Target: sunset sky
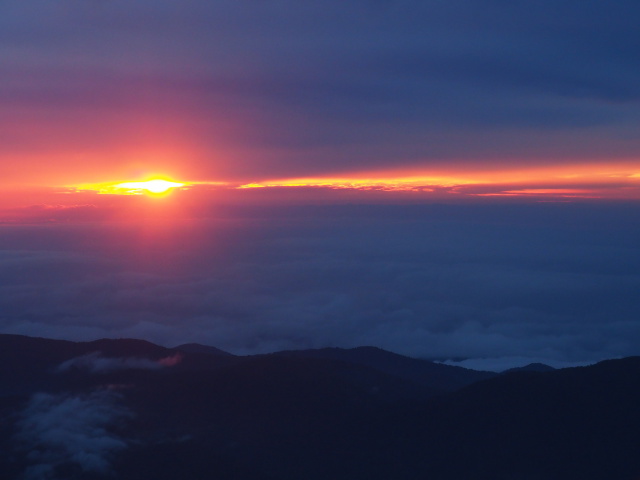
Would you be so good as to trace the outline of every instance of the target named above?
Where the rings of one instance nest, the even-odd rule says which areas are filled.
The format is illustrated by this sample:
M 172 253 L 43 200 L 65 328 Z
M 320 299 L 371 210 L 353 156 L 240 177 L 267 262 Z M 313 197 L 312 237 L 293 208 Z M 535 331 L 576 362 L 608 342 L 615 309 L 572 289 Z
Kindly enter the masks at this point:
M 415 356 L 468 359 L 470 366 L 502 366 L 525 358 L 571 365 L 633 353 L 640 334 L 639 268 L 640 158 L 640 5 L 637 1 L 561 0 L 515 1 L 491 0 L 368 0 L 311 2 L 286 0 L 5 0 L 0 7 L 0 331 L 74 339 L 136 335 L 167 345 L 180 341 L 199 341 L 244 354 L 286 348 L 372 344 Z M 168 192 L 148 192 L 140 182 L 156 179 L 176 183 Z

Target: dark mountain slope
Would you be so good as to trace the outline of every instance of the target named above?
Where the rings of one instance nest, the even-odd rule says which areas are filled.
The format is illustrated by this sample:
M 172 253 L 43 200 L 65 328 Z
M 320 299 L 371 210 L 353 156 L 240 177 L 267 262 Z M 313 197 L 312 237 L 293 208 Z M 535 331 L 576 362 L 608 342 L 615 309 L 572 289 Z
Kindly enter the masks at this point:
M 96 341 L 86 342 L 78 342 L 78 348 L 85 353 L 100 351 L 102 355 L 109 357 L 139 357 L 148 358 L 154 360 L 169 355 L 171 350 L 144 340 L 132 339 L 101 339 Z
M 153 439 L 161 438 L 174 439 L 188 437 L 193 449 L 225 455 L 241 464 L 251 464 L 265 474 L 279 478 L 305 478 L 310 479 L 333 478 L 354 478 L 360 465 L 352 461 L 355 451 L 361 452 L 362 442 L 372 427 L 371 421 L 382 406 L 391 404 L 399 396 L 398 392 L 407 388 L 406 382 L 361 366 L 345 367 L 345 363 L 325 360 L 280 358 L 274 357 L 254 357 L 224 369 L 202 372 L 172 372 L 161 376 L 149 377 L 124 393 L 127 402 L 137 414 L 138 434 L 147 426 L 142 438 Z M 211 470 L 206 470 L 200 478 L 211 478 Z
M 72 456 L 56 463 L 50 480 L 104 480 L 108 478 L 139 480 L 166 480 L 175 478 L 237 480 L 385 480 L 396 477 L 405 480 L 574 480 L 640 480 L 640 357 L 614 360 L 587 367 L 545 371 L 515 371 L 480 381 L 449 394 L 425 397 L 425 389 L 412 379 L 421 371 L 411 359 L 370 348 L 348 350 L 326 349 L 318 359 L 317 351 L 243 357 L 181 352 L 138 341 L 109 340 L 79 343 L 0 335 L 7 348 L 0 351 L 0 359 L 12 362 L 0 371 L 0 442 L 0 479 L 19 480 L 43 448 L 48 462 L 65 450 L 44 445 L 21 447 L 15 435 L 38 424 L 24 423 L 24 419 L 55 421 L 53 432 L 83 434 L 83 429 L 121 444 L 119 449 L 109 453 L 109 472 L 84 471 Z M 118 368 L 87 368 L 81 364 L 62 370 L 55 366 L 79 357 L 86 361 Z M 28 410 L 36 392 L 48 392 L 50 409 Z M 26 375 L 20 390 L 10 383 L 20 377 L 11 368 Z M 90 423 L 105 417 L 111 420 L 105 425 Z M 97 348 L 102 357 L 88 356 Z M 67 405 L 59 415 L 58 405 Z
M 481 380 L 492 378 L 498 374 L 492 372 L 476 371 L 460 367 L 445 365 L 426 360 L 407 357 L 383 350 L 376 347 L 358 347 L 353 349 L 331 348 L 278 352 L 273 355 L 296 357 L 340 360 L 346 362 L 370 367 L 382 372 L 399 377 L 441 392 L 453 391 Z
M 215 355 L 232 356 L 232 354 L 212 346 L 209 346 L 196 343 L 187 343 L 189 344 L 184 344 L 174 347 L 173 350 L 189 353 L 197 353 Z
M 539 363 L 532 363 L 521 367 L 517 367 L 509 369 L 502 373 L 507 373 L 527 371 L 532 372 L 545 372 L 555 370 L 555 368 L 545 364 Z
M 34 389 L 44 388 L 51 383 L 50 372 L 53 368 L 68 359 L 83 354 L 77 343 L 67 341 L 28 337 L 26 336 L 1 334 L 0 339 L 0 395 L 5 395 L 23 392 L 30 392 Z
M 603 362 L 593 366 L 542 372 L 516 372 L 475 384 L 447 397 L 410 409 L 405 408 L 386 420 L 383 435 L 399 428 L 405 434 L 396 446 L 400 456 L 410 463 L 422 455 L 422 460 L 416 469 L 431 472 L 431 479 L 454 480 L 466 478 L 483 479 L 509 479 L 524 478 L 554 480 L 581 479 L 595 479 L 637 480 L 640 476 L 640 407 L 640 357 Z
M 188 354 L 156 345 L 147 341 L 134 339 L 104 339 L 88 342 L 75 342 L 31 337 L 19 335 L 0 334 L 0 395 L 25 394 L 38 390 L 57 389 L 63 377 L 54 374 L 57 368 L 69 361 L 85 356 L 126 359 L 142 359 L 154 362 L 177 355 L 178 369 L 209 369 L 228 364 L 234 357 L 230 355 L 226 358 L 199 353 Z M 76 365 L 70 367 L 71 371 L 80 367 Z

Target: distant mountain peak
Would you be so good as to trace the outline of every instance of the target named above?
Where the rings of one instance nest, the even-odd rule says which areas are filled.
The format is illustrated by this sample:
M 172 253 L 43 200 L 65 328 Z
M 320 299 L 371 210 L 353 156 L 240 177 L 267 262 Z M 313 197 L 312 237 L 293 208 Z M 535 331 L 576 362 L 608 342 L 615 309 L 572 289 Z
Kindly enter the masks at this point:
M 545 372 L 555 370 L 555 368 L 551 366 L 544 364 L 535 362 L 537 363 L 531 363 L 525 366 L 512 368 L 505 371 L 502 373 L 519 372 L 525 371 L 532 372 Z
M 440 391 L 452 391 L 482 380 L 496 376 L 495 372 L 476 371 L 460 367 L 435 363 L 428 360 L 411 358 L 373 346 L 360 346 L 352 348 L 344 348 L 332 347 L 304 350 L 294 350 L 277 352 L 271 355 L 295 357 L 318 358 L 328 359 L 366 366 L 391 375 Z
M 204 354 L 226 356 L 233 356 L 233 354 L 222 350 L 212 346 L 204 345 L 196 343 L 187 343 L 175 347 L 172 349 L 187 353 L 191 353 Z

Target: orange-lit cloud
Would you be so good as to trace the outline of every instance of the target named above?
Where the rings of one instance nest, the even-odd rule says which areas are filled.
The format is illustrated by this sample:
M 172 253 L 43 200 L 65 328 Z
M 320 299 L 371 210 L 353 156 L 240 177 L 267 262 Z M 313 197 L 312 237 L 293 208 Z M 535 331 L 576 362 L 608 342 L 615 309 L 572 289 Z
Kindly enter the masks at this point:
M 338 190 L 342 189 L 372 191 L 435 193 L 447 193 L 457 196 L 509 196 L 513 197 L 548 196 L 583 198 L 618 198 L 622 197 L 640 199 L 640 166 L 626 165 L 617 166 L 605 165 L 595 165 L 571 166 L 485 171 L 438 171 L 427 174 L 417 174 L 404 171 L 361 174 L 339 177 L 301 178 L 274 180 L 244 184 L 236 188 L 243 189 L 286 187 L 321 187 Z

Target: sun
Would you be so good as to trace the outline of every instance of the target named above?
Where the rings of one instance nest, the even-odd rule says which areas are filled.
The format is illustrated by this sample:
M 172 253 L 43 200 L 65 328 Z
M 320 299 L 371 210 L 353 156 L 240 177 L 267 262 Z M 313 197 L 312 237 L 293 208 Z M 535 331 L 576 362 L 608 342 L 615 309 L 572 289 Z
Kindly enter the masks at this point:
M 117 189 L 124 189 L 136 191 L 145 191 L 156 194 L 166 193 L 173 188 L 184 186 L 186 184 L 159 179 L 155 179 L 142 182 L 127 182 L 114 185 L 113 187 Z
M 193 183 L 178 182 L 160 178 L 153 178 L 145 181 L 127 182 L 112 182 L 92 184 L 86 184 L 70 186 L 70 188 L 80 191 L 93 191 L 99 194 L 118 195 L 139 195 L 162 196 L 168 195 L 172 189 L 183 187 L 190 187 Z

